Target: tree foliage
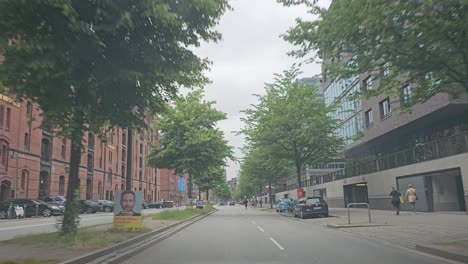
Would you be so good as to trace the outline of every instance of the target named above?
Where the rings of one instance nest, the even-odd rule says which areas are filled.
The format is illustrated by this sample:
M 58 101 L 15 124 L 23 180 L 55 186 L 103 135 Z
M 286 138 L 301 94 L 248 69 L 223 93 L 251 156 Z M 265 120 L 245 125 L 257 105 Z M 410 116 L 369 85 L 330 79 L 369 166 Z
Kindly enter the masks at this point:
M 239 189 L 240 195 L 249 197 L 253 195 L 257 195 L 263 193 L 264 187 L 267 185 L 271 186 L 277 184 L 278 180 L 287 177 L 294 163 L 290 160 L 279 157 L 276 155 L 276 150 L 268 146 L 256 146 L 249 150 L 241 165 Z M 270 198 L 270 204 L 272 201 L 271 196 Z
M 67 206 L 72 206 L 74 198 L 73 194 L 77 188 L 83 133 L 89 131 L 102 136 L 102 129 L 113 126 L 139 128 L 145 125 L 145 117 L 159 111 L 164 102 L 175 96 L 180 86 L 201 86 L 207 81 L 202 73 L 208 68 L 208 61 L 198 58 L 189 47 L 199 45 L 201 41 L 218 41 L 221 35 L 213 29 L 228 6 L 227 0 L 197 0 L 164 1 L 146 0 L 137 1 L 125 0 L 110 0 L 92 1 L 72 0 L 54 1 L 0 0 L 0 53 L 5 56 L 0 66 L 0 82 L 3 92 L 8 92 L 20 99 L 27 98 L 39 104 L 48 122 L 57 127 L 60 134 L 72 140 Z M 61 231 L 68 234 L 76 232 L 76 214 L 71 210 L 66 210 Z
M 215 187 L 213 190 L 214 195 L 220 200 L 223 201 L 227 201 L 231 199 L 232 197 L 228 184 L 225 182 L 223 182 Z
M 169 107 L 159 118 L 156 127 L 161 136 L 158 144 L 153 147 L 152 151 L 147 158 L 148 164 L 153 167 L 174 169 L 178 173 L 187 173 L 189 176 L 189 197 L 191 197 L 191 186 L 194 180 L 200 184 L 204 184 L 202 180 L 205 176 L 209 175 L 213 176 L 219 168 L 226 165 L 227 158 L 233 158 L 231 148 L 224 138 L 224 134 L 216 126 L 219 121 L 226 119 L 226 114 L 213 108 L 214 101 L 203 101 L 203 94 L 201 89 L 190 93 L 185 97 L 175 100 L 173 107 Z
M 301 187 L 301 173 L 306 165 L 323 162 L 333 157 L 342 146 L 342 139 L 334 135 L 339 122 L 328 114 L 333 110 L 333 106 L 326 106 L 323 100 L 319 95 L 316 87 L 305 83 L 298 83 L 297 78 L 300 73 L 295 67 L 275 75 L 275 81 L 271 84 L 266 84 L 266 94 L 259 97 L 259 103 L 252 109 L 246 110 L 245 127 L 243 131 L 251 148 L 260 149 L 273 160 L 288 160 L 294 164 L 299 187 Z
M 298 19 L 296 25 L 285 34 L 285 39 L 299 48 L 290 53 L 296 57 L 314 59 L 320 56 L 330 64 L 324 70 L 324 75 L 332 79 L 371 74 L 378 78 L 379 82 L 374 90 L 365 92 L 366 97 L 382 93 L 401 96 L 403 85 L 412 84 L 412 96 L 407 105 L 423 102 L 439 92 L 448 92 L 457 96 L 462 91 L 468 91 L 468 2 L 464 0 L 435 1 L 431 0 L 410 1 L 364 0 L 334 0 L 328 10 L 319 7 L 313 0 L 278 0 L 286 5 L 307 4 L 311 13 L 320 18 L 313 21 Z

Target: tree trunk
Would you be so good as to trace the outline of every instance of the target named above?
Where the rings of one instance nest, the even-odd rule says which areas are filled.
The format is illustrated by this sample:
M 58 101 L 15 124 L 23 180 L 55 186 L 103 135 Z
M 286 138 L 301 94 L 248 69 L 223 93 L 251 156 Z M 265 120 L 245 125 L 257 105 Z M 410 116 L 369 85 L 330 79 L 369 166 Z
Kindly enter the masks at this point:
M 188 194 L 189 202 L 191 205 L 192 195 L 192 187 L 193 189 L 192 182 L 192 176 L 193 175 L 189 174 L 188 185 Z
M 198 200 L 201 200 L 201 191 L 199 188 L 198 193 Z
M 79 198 L 80 192 L 78 184 L 79 174 L 79 168 L 81 160 L 82 143 L 83 133 L 83 119 L 81 114 L 77 113 L 75 119 L 73 123 L 74 127 L 71 134 L 71 152 L 69 174 L 68 189 L 66 197 L 66 208 L 62 224 L 62 233 L 67 235 L 76 234 L 78 227 L 79 223 L 79 219 L 78 214 L 80 213 Z
M 297 188 L 302 188 L 301 170 L 301 166 L 298 164 L 296 164 L 296 168 L 297 184 Z
M 269 201 L 271 210 L 273 208 L 273 204 L 271 190 L 271 182 L 269 182 Z
M 133 131 L 130 127 L 127 130 L 127 162 L 126 164 L 127 166 L 125 190 L 130 191 L 132 190 L 132 179 L 133 171 L 132 173 L 133 165 Z M 106 167 L 103 171 L 107 171 Z
M 206 198 L 208 202 L 209 199 L 209 190 L 207 190 L 206 193 Z

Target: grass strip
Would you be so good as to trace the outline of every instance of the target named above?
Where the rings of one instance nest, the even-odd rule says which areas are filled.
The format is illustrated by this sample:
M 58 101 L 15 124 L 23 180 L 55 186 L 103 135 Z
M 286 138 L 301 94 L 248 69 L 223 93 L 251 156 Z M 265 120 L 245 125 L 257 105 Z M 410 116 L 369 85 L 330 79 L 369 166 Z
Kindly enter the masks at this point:
M 51 259 L 43 260 L 32 258 L 26 258 L 24 259 L 10 259 L 0 260 L 0 264 L 55 264 L 60 262 L 60 260 L 58 259 Z
M 147 228 L 143 228 L 138 232 L 127 232 L 116 230 L 111 228 L 106 230 L 79 230 L 75 236 L 65 236 L 58 232 L 54 233 L 29 235 L 17 237 L 7 242 L 24 245 L 31 245 L 45 247 L 56 248 L 79 249 L 93 249 L 107 246 L 121 242 L 151 230 Z
M 194 216 L 209 212 L 215 210 L 213 206 L 204 206 L 203 209 L 185 208 L 187 209 L 179 210 L 169 210 L 161 212 L 157 214 L 154 214 L 151 216 L 153 220 L 164 220 L 179 221 L 187 219 Z

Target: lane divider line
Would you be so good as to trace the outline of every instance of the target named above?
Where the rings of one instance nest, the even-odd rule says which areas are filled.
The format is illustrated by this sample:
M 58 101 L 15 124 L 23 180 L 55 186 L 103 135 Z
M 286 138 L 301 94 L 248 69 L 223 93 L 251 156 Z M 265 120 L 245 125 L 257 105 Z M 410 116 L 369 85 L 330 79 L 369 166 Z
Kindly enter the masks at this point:
M 284 250 L 285 248 L 280 245 L 274 238 L 270 238 L 270 239 L 280 250 Z
M 259 226 L 256 227 L 262 232 L 266 232 Z

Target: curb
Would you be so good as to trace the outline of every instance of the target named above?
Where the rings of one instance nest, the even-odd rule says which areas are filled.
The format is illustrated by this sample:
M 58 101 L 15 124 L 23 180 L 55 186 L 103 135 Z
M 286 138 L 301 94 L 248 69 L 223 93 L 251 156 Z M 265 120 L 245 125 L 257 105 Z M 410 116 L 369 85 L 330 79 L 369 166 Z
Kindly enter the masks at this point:
M 140 235 L 103 249 L 98 250 L 75 258 L 58 263 L 61 264 L 83 264 L 91 262 L 99 258 L 122 249 L 143 241 L 153 236 L 157 235 L 166 231 L 170 229 L 178 226 L 193 220 L 194 221 L 184 226 L 187 227 L 192 224 L 217 211 L 216 208 L 215 210 L 199 215 L 194 216 L 184 220 L 156 230 L 146 233 Z M 119 257 L 118 260 L 123 261 L 127 254 Z M 136 253 L 134 254 L 141 252 L 130 251 L 127 257 L 130 257 L 130 253 Z M 166 238 L 165 235 L 162 239 L 158 239 L 155 243 L 159 242 Z M 141 247 L 141 251 L 147 248 L 145 247 Z M 117 263 L 116 261 L 112 263 Z M 183 228 L 179 229 L 182 230 Z
M 468 256 L 466 255 L 462 255 L 442 250 L 439 249 L 428 245 L 422 245 L 416 244 L 416 250 L 422 252 L 444 258 L 457 261 L 464 263 L 468 263 Z
M 371 224 L 373 223 L 367 224 L 341 224 L 327 223 L 326 227 L 331 228 L 337 229 L 344 228 L 348 228 L 365 227 L 369 227 L 386 226 L 390 226 L 386 224 Z

